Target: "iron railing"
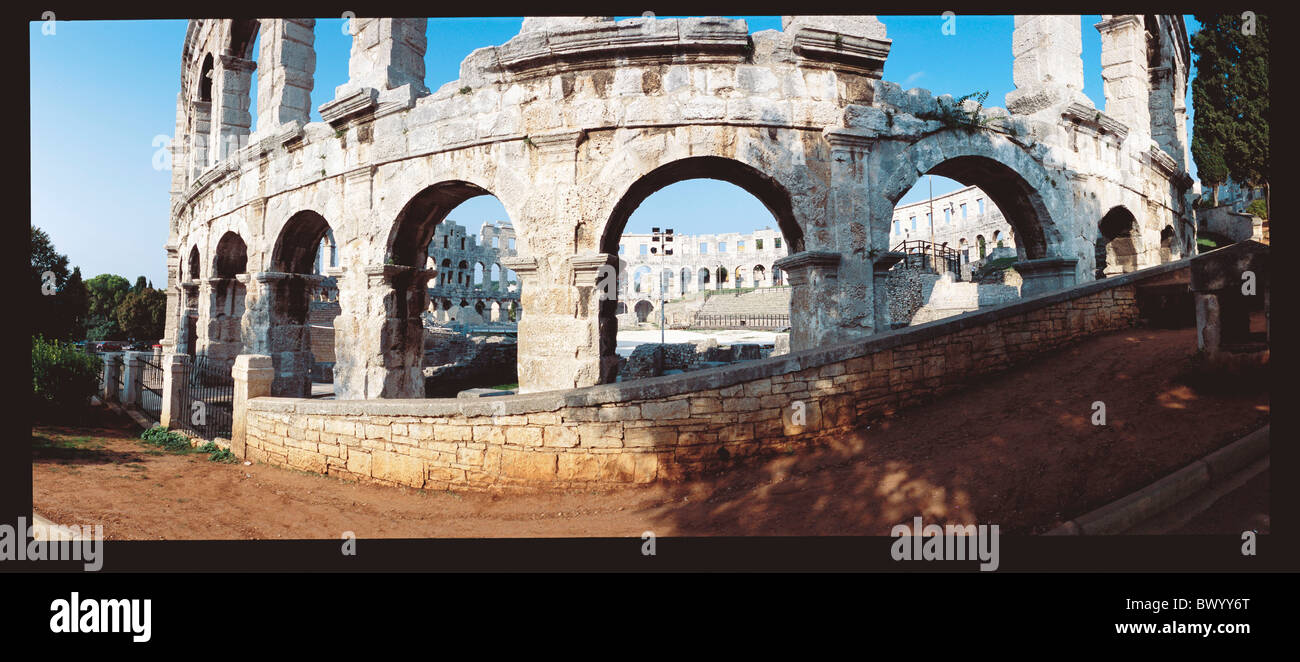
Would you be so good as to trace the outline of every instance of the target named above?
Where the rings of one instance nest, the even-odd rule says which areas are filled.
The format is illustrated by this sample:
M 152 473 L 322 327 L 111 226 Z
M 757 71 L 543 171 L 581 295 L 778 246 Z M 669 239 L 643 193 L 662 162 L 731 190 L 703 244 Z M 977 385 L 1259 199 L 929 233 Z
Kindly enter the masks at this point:
M 950 271 L 960 278 L 961 272 L 961 257 L 958 251 L 945 245 L 939 245 L 923 240 L 905 240 L 894 247 L 893 251 L 904 253 L 904 258 L 900 262 L 898 266 L 905 268 L 925 270 L 941 273 L 945 271 Z
M 161 366 L 161 355 L 151 354 L 140 357 L 141 373 L 140 407 L 145 416 L 157 424 L 160 420 L 163 396 L 164 372 Z
M 208 440 L 219 437 L 230 438 L 233 416 L 233 377 L 230 365 L 224 361 L 210 359 L 202 354 L 194 359 L 184 393 L 187 406 L 180 422 L 180 427 Z
M 757 315 L 745 314 L 697 314 L 691 324 L 691 328 L 720 329 L 751 328 L 768 329 L 779 329 L 788 327 L 790 323 L 788 314 L 761 314 Z

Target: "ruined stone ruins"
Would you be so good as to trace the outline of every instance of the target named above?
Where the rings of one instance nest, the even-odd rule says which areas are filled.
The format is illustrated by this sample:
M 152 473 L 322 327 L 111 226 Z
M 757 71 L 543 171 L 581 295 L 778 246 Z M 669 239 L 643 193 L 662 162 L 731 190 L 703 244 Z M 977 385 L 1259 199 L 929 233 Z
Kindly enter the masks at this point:
M 502 262 L 516 256 L 515 235 L 509 224 L 498 222 L 483 224 L 478 235 L 467 235 L 464 226 L 448 221 L 439 224 L 429 245 L 426 269 L 437 274 L 427 282 L 429 298 L 428 311 L 433 322 L 454 322 L 471 325 L 515 323 L 519 315 L 520 289 L 518 279 L 511 270 L 502 266 Z
M 619 263 L 627 219 L 647 196 L 675 182 L 702 177 L 725 180 L 753 194 L 773 213 L 786 256 L 770 263 L 792 285 L 789 359 L 798 363 L 801 352 L 861 341 L 891 329 L 886 271 L 902 257 L 891 251 L 895 204 L 928 172 L 983 191 L 1008 223 L 1026 298 L 1089 282 L 1116 265 L 1129 272 L 1193 254 L 1185 99 L 1190 51 L 1181 16 L 1104 15 L 1100 24 L 1105 107 L 1097 109 L 1083 93 L 1080 16 L 1016 16 L 1011 49 L 1015 87 L 1003 108 L 983 108 L 880 80 L 892 43 L 876 17 L 784 17 L 782 29 L 750 33 L 745 21 L 714 17 L 681 19 L 527 18 L 520 33 L 505 44 L 477 49 L 462 62 L 459 79 L 430 90 L 425 79 L 426 19 L 354 19 L 349 80 L 319 107 L 323 122 L 308 121 L 316 57 L 311 19 L 193 20 L 186 36 L 177 104 L 168 261 L 167 354 L 197 353 L 235 365 L 235 377 L 271 374 L 268 396 L 304 397 L 312 361 L 305 313 L 323 277 L 337 279 L 339 308 L 334 378 L 339 407 L 367 399 L 422 398 L 422 314 L 431 309 L 428 281 L 463 276 L 459 263 L 430 265 L 428 248 L 450 210 L 471 197 L 490 194 L 501 200 L 516 236 L 516 254 L 497 261 L 521 279 L 517 380 L 522 394 L 607 384 L 615 378 L 616 301 L 603 296 L 599 275 Z M 296 405 L 260 398 L 249 402 L 248 438 L 266 441 L 267 427 Z M 452 483 L 483 467 L 475 431 L 457 478 L 411 480 Z M 319 243 L 325 235 L 337 240 L 337 260 L 313 274 Z M 573 451 L 587 448 L 578 433 L 557 423 L 554 442 Z M 645 405 L 637 416 L 670 419 L 696 411 Z M 661 380 L 765 368 L 769 359 Z M 552 445 L 530 417 L 515 438 Z M 379 479 L 382 468 L 367 461 L 346 471 Z M 554 468 L 557 454 L 525 453 L 525 460 Z M 250 78 L 257 67 L 257 107 L 250 109 Z M 1121 307 L 1127 294 L 1096 293 Z M 260 458 L 283 456 L 263 446 Z M 638 473 L 652 461 L 636 457 Z

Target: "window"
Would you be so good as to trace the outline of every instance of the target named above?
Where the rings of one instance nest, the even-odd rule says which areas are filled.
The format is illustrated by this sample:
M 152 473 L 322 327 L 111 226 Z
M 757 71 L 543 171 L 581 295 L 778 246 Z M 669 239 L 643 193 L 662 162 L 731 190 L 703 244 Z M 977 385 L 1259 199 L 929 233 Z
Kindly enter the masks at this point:
M 707 244 L 703 242 L 699 244 L 699 253 L 702 254 L 707 254 Z
M 511 236 L 508 240 L 508 249 L 512 251 L 516 248 L 515 238 Z
M 901 220 L 894 220 L 894 234 L 901 234 Z
M 466 246 L 466 240 L 463 236 L 460 240 L 460 250 L 464 250 Z
M 449 248 L 449 236 L 444 235 L 444 239 L 443 246 L 445 248 Z
M 984 213 L 984 202 L 983 198 L 979 198 L 977 201 L 978 210 L 978 214 L 983 215 Z
M 625 254 L 625 245 L 621 244 L 619 246 L 619 253 L 620 255 Z
M 782 239 L 780 238 L 775 238 L 774 240 L 774 244 L 775 248 L 779 249 L 782 248 Z
M 932 213 L 927 213 L 926 215 L 927 223 L 927 227 L 932 226 Z
M 967 206 L 965 202 L 960 205 L 962 219 L 967 219 Z
M 951 224 L 951 215 L 952 209 L 948 208 L 944 210 L 944 220 L 945 224 Z
M 910 218 L 911 229 L 914 233 L 917 229 L 917 224 L 916 217 L 914 216 Z
M 745 245 L 744 241 L 738 241 L 737 244 L 737 252 L 743 252 L 744 250 Z
M 726 242 L 719 242 L 718 245 L 718 252 L 721 253 L 725 253 L 726 251 Z
M 763 250 L 763 238 L 756 238 L 755 243 L 755 249 L 759 251 Z
M 649 248 L 647 244 L 641 244 L 639 247 L 639 253 L 642 257 L 648 255 L 648 248 Z

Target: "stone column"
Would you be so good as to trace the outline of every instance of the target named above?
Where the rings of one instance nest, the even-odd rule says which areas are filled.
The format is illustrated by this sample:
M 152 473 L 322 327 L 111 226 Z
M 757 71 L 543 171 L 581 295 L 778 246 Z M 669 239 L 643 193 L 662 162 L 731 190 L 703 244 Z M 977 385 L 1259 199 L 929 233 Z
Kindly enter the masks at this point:
M 1014 19 L 1013 44 L 1013 79 L 1016 89 L 1006 95 L 1006 107 L 1012 114 L 1039 115 L 1049 121 L 1059 121 L 1059 116 L 1053 116 L 1053 109 L 1076 101 L 1092 107 L 1091 101 L 1082 93 L 1084 84 L 1081 54 L 1081 19 L 1079 15 L 1016 15 Z
M 831 128 L 824 131 L 823 135 L 831 147 L 830 188 L 828 196 L 828 221 L 841 257 L 838 266 L 839 293 L 835 300 L 826 303 L 833 305 L 839 317 L 841 327 L 838 339 L 847 339 L 889 329 L 877 327 L 873 301 L 874 282 L 872 261 L 869 254 L 872 249 L 887 250 L 888 246 L 878 245 L 871 227 L 869 208 L 866 198 L 868 187 L 868 155 L 875 134 L 862 131 Z
M 249 111 L 252 72 L 257 66 L 256 62 L 224 53 L 218 59 L 216 70 L 216 82 L 213 87 L 214 100 L 218 103 L 213 131 L 217 163 L 233 156 L 241 147 L 246 146 L 252 122 L 252 116 Z
M 1195 302 L 1198 350 L 1204 353 L 1208 358 L 1213 359 L 1217 357 L 1221 346 L 1222 332 L 1222 322 L 1219 302 L 1217 294 L 1210 292 L 1195 292 L 1194 296 Z
M 338 279 L 341 314 L 335 320 L 336 347 L 335 392 L 337 399 L 424 398 L 424 382 L 422 368 L 424 331 L 420 314 L 427 306 L 427 282 L 437 271 L 397 265 L 364 266 L 344 276 L 342 271 L 327 270 L 327 274 Z
M 247 419 L 247 402 L 253 398 L 272 395 L 272 383 L 276 373 L 271 356 L 252 354 L 242 354 L 237 357 L 232 371 L 233 381 L 233 410 L 231 440 L 231 452 L 239 458 L 245 457 Z
M 618 357 L 615 351 L 617 343 L 617 320 L 615 313 L 618 300 L 617 287 L 618 255 L 604 253 L 573 255 L 569 260 L 577 293 L 576 318 L 587 322 L 589 331 L 583 342 L 573 349 L 577 353 L 578 370 L 574 386 L 585 386 L 616 381 L 618 366 Z
M 211 115 L 212 103 L 205 101 L 193 101 L 191 107 L 192 127 L 188 137 L 190 141 L 187 152 L 187 158 L 189 173 L 188 182 L 192 183 L 207 169 L 211 161 L 209 150 L 209 145 L 211 137 Z
M 141 358 L 147 352 L 129 351 L 124 353 L 124 366 L 123 391 L 121 395 L 121 402 L 124 406 L 137 407 L 141 404 L 141 395 L 143 364 Z
M 270 272 L 260 272 L 252 276 L 259 293 L 246 315 L 246 327 L 251 333 L 246 347 L 251 354 L 271 355 L 275 372 L 272 394 L 281 397 L 311 397 L 311 372 L 314 360 L 310 344 L 309 316 L 310 303 L 319 288 L 324 276 Z
M 162 365 L 164 372 L 164 380 L 160 421 L 161 426 L 170 428 L 178 426 L 188 415 L 188 403 L 187 390 L 190 368 L 188 356 L 181 354 L 173 354 L 166 357 Z
M 172 239 L 165 247 L 167 255 L 167 283 L 165 287 L 166 299 L 165 327 L 164 336 L 160 343 L 165 354 L 170 354 L 175 352 L 181 325 L 181 315 L 183 311 L 183 304 L 179 272 L 180 264 L 178 245 Z
M 282 126 L 295 122 L 310 123 L 311 102 L 310 98 L 314 83 L 316 56 L 314 49 L 314 33 L 315 19 L 264 19 L 261 26 L 259 64 L 257 116 L 257 131 L 253 141 L 274 134 Z
M 790 350 L 794 352 L 810 349 L 835 340 L 839 330 L 840 318 L 833 304 L 839 295 L 838 268 L 841 258 L 839 253 L 824 251 L 803 251 L 778 260 L 773 264 L 785 272 L 792 287 L 790 314 L 791 331 L 790 336 Z
M 110 352 L 102 355 L 104 364 L 102 392 L 101 399 L 105 402 L 119 402 L 119 391 L 118 387 L 119 375 L 119 366 L 116 360 L 123 354 L 120 352 Z
M 1078 258 L 1048 257 L 1017 262 L 1012 266 L 1022 277 L 1021 293 L 1022 298 L 1068 288 L 1076 284 L 1076 273 Z
M 892 330 L 893 326 L 892 314 L 890 308 L 890 296 L 888 284 L 890 270 L 894 265 L 905 257 L 905 253 L 888 251 L 878 255 L 873 266 L 874 287 L 873 292 L 873 310 L 875 317 L 875 328 L 878 333 Z
M 1151 130 L 1149 79 L 1145 30 L 1141 15 L 1102 15 L 1103 20 L 1095 25 L 1101 35 L 1102 43 L 1101 62 L 1106 115 L 1126 125 L 1138 148 L 1145 150 L 1148 144 Z

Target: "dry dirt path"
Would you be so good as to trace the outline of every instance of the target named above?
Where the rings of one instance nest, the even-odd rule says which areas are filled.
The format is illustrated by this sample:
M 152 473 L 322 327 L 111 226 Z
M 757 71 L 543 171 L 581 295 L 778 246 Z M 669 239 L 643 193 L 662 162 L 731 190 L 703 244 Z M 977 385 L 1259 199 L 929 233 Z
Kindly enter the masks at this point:
M 1100 335 L 1029 364 L 979 381 L 941 400 L 907 409 L 862 431 L 866 448 L 852 456 L 830 451 L 781 457 L 687 484 L 650 486 L 609 491 L 449 493 L 360 484 L 271 466 L 212 463 L 205 454 L 174 455 L 143 445 L 130 422 L 102 411 L 88 424 L 34 427 L 33 500 L 37 512 L 60 524 L 102 523 L 108 539 L 255 539 L 338 538 L 344 530 L 363 538 L 638 536 L 647 529 L 661 535 L 887 535 L 891 526 L 920 514 L 929 522 L 998 523 L 1004 533 L 1041 532 L 1141 487 L 1264 424 L 1270 415 L 1267 385 L 1246 382 L 1234 392 L 1209 392 L 1184 383 L 1180 376 L 1195 345 L 1194 330 L 1133 330 Z M 1094 427 L 1089 421 L 1094 401 L 1106 402 L 1108 426 Z

